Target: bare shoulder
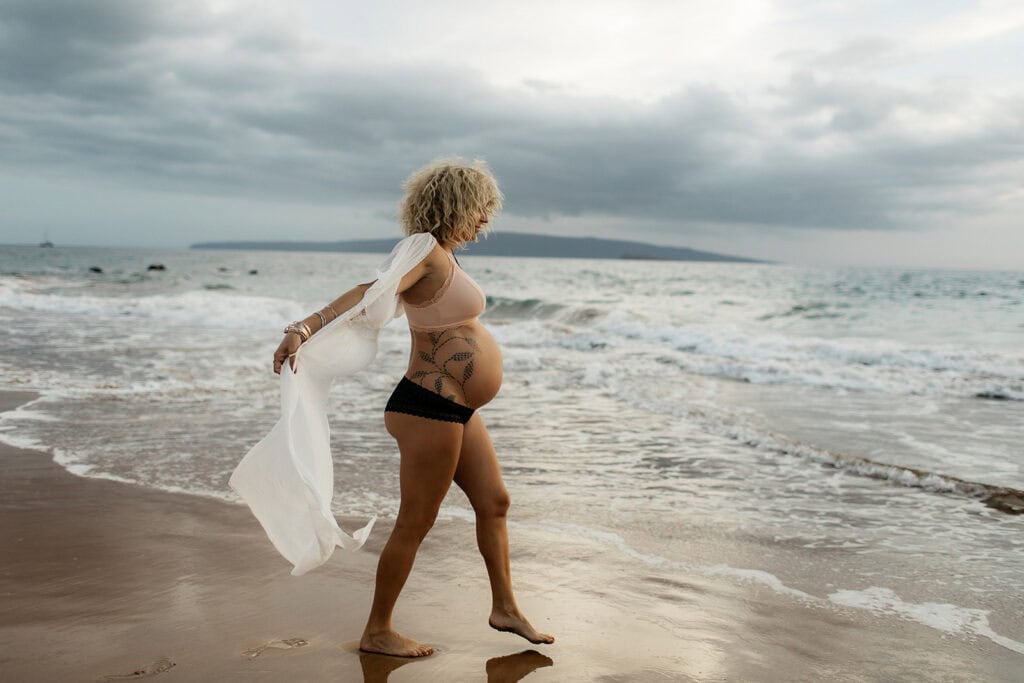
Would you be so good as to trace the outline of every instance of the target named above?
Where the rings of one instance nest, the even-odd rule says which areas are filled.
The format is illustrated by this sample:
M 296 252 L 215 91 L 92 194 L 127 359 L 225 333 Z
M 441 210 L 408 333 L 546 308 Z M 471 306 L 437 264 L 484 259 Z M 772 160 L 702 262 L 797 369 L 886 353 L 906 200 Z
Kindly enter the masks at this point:
M 445 250 L 440 244 L 435 241 L 433 248 L 419 264 L 422 269 L 421 275 L 425 275 L 439 271 L 445 273 L 447 272 L 448 264 L 448 258 Z
M 445 250 L 433 235 L 429 233 L 416 233 L 405 238 L 396 247 L 396 251 L 400 249 L 402 245 L 407 245 L 418 254 L 416 258 L 421 259 L 416 266 L 424 266 L 428 269 L 433 269 L 445 263 L 446 254 Z
M 427 256 L 403 277 L 398 290 L 399 294 L 406 292 L 425 280 L 432 280 L 447 277 L 448 259 L 445 251 L 437 242 Z

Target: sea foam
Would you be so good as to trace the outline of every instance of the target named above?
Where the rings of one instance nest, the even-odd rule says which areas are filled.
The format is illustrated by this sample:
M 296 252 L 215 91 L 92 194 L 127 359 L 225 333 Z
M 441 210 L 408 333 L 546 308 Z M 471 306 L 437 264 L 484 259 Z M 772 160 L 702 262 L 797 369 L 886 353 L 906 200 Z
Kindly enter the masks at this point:
M 1024 644 L 995 632 L 991 627 L 988 619 L 989 611 L 943 603 L 912 603 L 904 601 L 892 589 L 873 586 L 863 590 L 840 590 L 829 595 L 828 599 L 836 605 L 865 610 L 880 614 L 894 615 L 952 635 L 974 635 L 986 638 L 997 644 L 1020 654 L 1024 654 Z

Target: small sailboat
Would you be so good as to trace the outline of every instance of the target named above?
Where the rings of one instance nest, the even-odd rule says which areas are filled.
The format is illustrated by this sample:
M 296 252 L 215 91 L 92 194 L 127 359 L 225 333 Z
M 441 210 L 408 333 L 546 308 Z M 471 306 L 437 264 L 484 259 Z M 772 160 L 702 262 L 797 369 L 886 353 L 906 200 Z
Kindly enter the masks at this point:
M 39 245 L 39 247 L 44 248 L 52 248 L 56 245 L 48 239 L 48 234 L 44 233 L 44 239 Z

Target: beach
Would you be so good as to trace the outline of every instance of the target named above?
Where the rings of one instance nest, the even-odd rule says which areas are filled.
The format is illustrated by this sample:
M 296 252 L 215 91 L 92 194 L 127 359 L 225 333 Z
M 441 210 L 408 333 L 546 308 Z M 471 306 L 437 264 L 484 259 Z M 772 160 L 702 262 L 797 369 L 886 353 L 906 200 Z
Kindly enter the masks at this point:
M 404 318 L 385 326 L 373 367 L 337 383 L 328 400 L 334 475 L 333 511 L 346 532 L 379 518 L 363 551 L 337 552 L 326 565 L 297 578 L 227 483 L 233 468 L 280 416 L 279 381 L 269 364 L 282 327 L 373 272 L 381 255 L 316 253 L 0 246 L 0 463 L 5 553 L 0 621 L 0 667 L 10 680 L 118 680 L 152 674 L 167 680 L 383 680 L 404 681 L 518 680 L 543 681 L 1018 681 L 1024 666 L 1024 430 L 1024 275 L 1010 272 L 795 267 L 785 265 L 483 257 L 461 252 L 459 261 L 489 295 L 482 321 L 502 347 L 504 378 L 498 397 L 478 411 L 492 437 L 512 503 L 509 520 L 514 585 L 525 614 L 557 643 L 541 647 L 486 627 L 490 605 L 486 573 L 475 547 L 472 508 L 456 486 L 446 497 L 395 612 L 395 628 L 438 649 L 434 657 L 412 662 L 356 653 L 372 594 L 376 559 L 399 509 L 398 452 L 383 423 L 383 405 L 408 363 L 409 333 Z
M 214 0 L 63 2 L 16 0 L 0 4 L 0 197 L 0 683 L 89 681 L 693 683 L 1024 683 L 1024 123 L 1020 72 L 1024 2 L 351 3 Z M 431 655 L 415 659 L 361 652 L 360 647 Z
M 539 647 L 487 628 L 488 596 L 486 578 L 467 524 L 457 521 L 439 522 L 427 538 L 396 612 L 396 627 L 437 647 L 429 659 L 409 660 L 358 653 L 357 644 L 372 592 L 375 559 L 388 531 L 378 527 L 362 552 L 338 552 L 328 564 L 302 577 L 293 577 L 244 506 L 70 474 L 41 452 L 2 446 L 0 452 L 4 562 L 0 627 L 0 667 L 10 681 L 125 680 L 155 675 L 166 681 L 515 681 L 527 675 L 529 681 L 1018 681 L 1024 657 L 986 639 L 963 639 L 893 616 L 819 608 L 782 597 L 761 585 L 680 572 L 649 572 L 645 586 L 629 586 L 590 558 L 591 550 L 577 540 L 531 535 L 527 549 L 513 531 L 513 575 L 523 608 L 538 627 L 556 634 L 556 644 Z M 0 410 L 9 410 L 32 397 L 24 392 L 2 392 Z

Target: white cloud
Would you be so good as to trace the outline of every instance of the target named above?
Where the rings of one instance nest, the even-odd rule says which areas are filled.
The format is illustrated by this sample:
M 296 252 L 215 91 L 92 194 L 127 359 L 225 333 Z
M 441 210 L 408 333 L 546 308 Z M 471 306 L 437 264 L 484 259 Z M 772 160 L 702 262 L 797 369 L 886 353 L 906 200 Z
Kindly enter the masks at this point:
M 985 41 L 1007 34 L 1024 30 L 1024 5 L 1018 0 L 983 0 L 979 2 L 971 2 L 968 7 L 950 12 L 927 23 L 913 34 L 912 41 L 922 49 L 937 50 L 964 44 Z
M 754 36 L 769 24 L 774 13 L 769 0 L 698 0 L 686 3 L 659 1 L 616 2 L 605 0 L 550 2 L 543 0 L 521 0 L 517 2 L 468 4 L 452 0 L 424 3 L 399 2 L 341 3 L 322 0 L 310 4 L 308 27 L 337 50 L 338 58 L 364 60 L 395 65 L 427 64 L 480 71 L 493 84 L 510 87 L 534 80 L 569 84 L 574 94 L 653 100 L 693 81 L 714 80 L 727 64 L 750 69 L 749 54 Z

